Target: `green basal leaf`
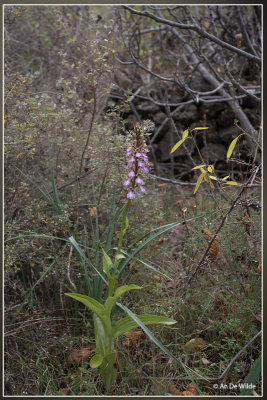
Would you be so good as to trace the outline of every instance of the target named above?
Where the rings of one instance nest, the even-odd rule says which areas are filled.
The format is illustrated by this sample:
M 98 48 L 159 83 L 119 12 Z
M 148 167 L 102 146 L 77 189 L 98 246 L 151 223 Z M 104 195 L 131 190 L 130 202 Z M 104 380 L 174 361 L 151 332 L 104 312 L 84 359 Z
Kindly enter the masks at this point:
M 118 337 L 122 334 L 126 332 L 128 332 L 138 327 L 139 326 L 131 317 L 127 316 L 128 317 L 125 317 L 120 320 L 113 326 L 111 331 L 113 338 L 117 338 Z M 145 315 L 136 315 L 144 325 L 160 324 L 169 325 L 175 324 L 176 322 L 174 319 L 162 316 L 143 314 Z
M 97 368 L 102 364 L 103 360 L 103 356 L 99 353 L 96 354 L 91 358 L 90 363 L 90 367 L 93 368 Z
M 117 370 L 114 368 L 114 364 L 116 359 L 116 355 L 115 351 L 104 358 L 100 368 L 101 368 L 101 377 L 104 383 L 106 390 L 109 391 L 114 384 L 116 379 L 117 374 Z
M 96 300 L 88 296 L 74 293 L 65 293 L 65 295 L 69 296 L 82 303 L 93 312 L 101 318 L 106 315 L 106 311 L 103 305 L 101 304 Z

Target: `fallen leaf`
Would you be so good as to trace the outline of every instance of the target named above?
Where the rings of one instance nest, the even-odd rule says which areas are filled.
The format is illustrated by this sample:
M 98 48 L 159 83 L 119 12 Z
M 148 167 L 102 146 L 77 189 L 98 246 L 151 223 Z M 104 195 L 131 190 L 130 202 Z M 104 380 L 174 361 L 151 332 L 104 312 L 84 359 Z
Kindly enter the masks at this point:
M 71 365 L 77 365 L 81 364 L 81 363 L 95 352 L 95 350 L 90 347 L 86 347 L 79 350 L 74 350 L 69 356 L 66 362 L 66 367 L 70 366 Z
M 134 344 L 141 336 L 143 332 L 141 328 L 140 330 L 139 328 L 133 331 L 124 333 L 124 335 L 126 338 L 126 339 L 123 343 L 123 345 L 128 347 Z
M 186 353 L 193 353 L 197 351 L 206 349 L 208 346 L 208 344 L 204 339 L 200 338 L 193 338 L 185 344 L 182 348 Z
M 161 246 L 164 242 L 170 240 L 167 238 L 160 238 L 156 243 L 155 241 L 155 246 Z
M 196 389 L 193 383 L 190 383 L 186 388 L 186 390 L 182 392 L 182 395 L 185 396 L 197 396 L 198 394 Z
M 167 183 L 164 183 L 156 185 L 159 187 L 157 188 L 165 188 L 167 185 Z
M 91 217 L 95 217 L 96 215 L 96 207 L 92 207 L 90 210 L 90 215 Z
M 138 272 L 138 270 L 136 264 L 133 262 L 132 261 L 129 265 L 129 270 L 132 271 L 130 272 L 134 274 Z
M 160 282 L 161 281 L 161 277 L 157 274 L 153 274 L 153 280 L 156 282 Z
M 182 393 L 177 389 L 175 385 L 171 384 L 168 389 L 168 392 L 173 395 L 182 395 Z
M 261 276 L 262 274 L 262 262 L 260 261 L 258 261 L 257 274 L 257 275 Z
M 202 363 L 205 365 L 209 365 L 211 362 L 205 358 L 201 358 Z

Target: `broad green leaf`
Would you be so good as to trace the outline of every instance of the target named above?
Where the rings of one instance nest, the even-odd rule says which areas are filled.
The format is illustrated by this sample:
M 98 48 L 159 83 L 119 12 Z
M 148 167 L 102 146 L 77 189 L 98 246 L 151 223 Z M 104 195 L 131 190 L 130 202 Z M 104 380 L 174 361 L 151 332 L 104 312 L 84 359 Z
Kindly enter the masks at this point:
M 259 376 L 261 372 L 262 356 L 261 354 L 254 363 L 251 368 L 250 371 L 245 379 L 245 381 L 243 384 L 243 388 L 240 393 L 240 396 L 251 396 L 252 394 L 252 388 L 246 388 L 250 385 L 256 385 Z M 242 384 L 239 385 L 242 387 Z
M 239 137 L 243 135 L 244 134 L 240 134 L 239 136 L 232 141 L 228 149 L 227 153 L 226 162 L 228 162 L 231 156 L 236 145 L 237 141 L 239 138 Z
M 207 166 L 206 164 L 201 164 L 203 165 L 199 165 L 191 169 L 193 170 L 200 169 Z
M 205 173 L 202 173 L 198 178 L 198 180 L 197 180 L 194 192 L 194 194 L 196 193 L 205 175 Z
M 114 385 L 116 378 L 117 374 L 117 370 L 114 368 L 114 364 L 116 359 L 116 353 L 114 352 L 109 354 L 104 358 L 104 359 L 101 365 L 101 377 L 104 383 L 106 389 L 108 392 L 113 385 Z
M 66 295 L 73 298 L 74 299 L 81 302 L 82 303 L 88 308 L 96 314 L 101 318 L 106 315 L 106 311 L 104 307 L 104 306 L 94 299 L 88 296 L 75 293 L 65 293 L 65 295 Z
M 111 328 L 112 330 L 110 317 L 106 315 L 104 316 L 99 317 L 95 312 L 93 316 L 94 323 L 94 327 L 96 346 L 96 353 L 100 353 L 103 357 L 107 354 L 109 354 L 112 350 L 113 352 L 113 344 L 111 330 Z
M 129 284 L 131 285 L 124 285 L 117 288 L 115 292 L 114 297 L 116 300 L 122 295 L 128 291 L 138 289 L 142 289 L 142 287 L 134 284 Z
M 103 255 L 103 270 L 108 276 L 110 268 L 113 264 L 112 260 L 111 259 L 107 254 L 104 249 L 102 249 Z
M 131 317 L 127 316 L 118 321 L 112 328 L 112 334 L 113 338 L 117 338 L 118 337 L 122 334 L 126 332 L 128 332 L 134 329 L 139 326 Z M 171 325 L 176 323 L 176 321 L 170 318 L 162 316 L 153 315 L 149 315 L 143 314 L 145 315 L 136 315 L 144 325 L 161 324 L 167 325 Z
M 123 285 L 116 289 L 114 296 L 110 297 L 107 298 L 105 305 L 106 311 L 109 316 L 110 313 L 112 308 L 120 296 L 121 296 L 128 291 L 136 289 L 141 289 L 143 288 L 134 284 L 129 284 L 131 285 Z
M 96 354 L 91 358 L 90 363 L 90 367 L 93 368 L 97 368 L 101 365 L 103 360 L 103 356 L 99 353 Z
M 197 130 L 205 130 L 210 128 L 208 127 L 195 127 L 197 128 L 193 128 L 192 131 Z

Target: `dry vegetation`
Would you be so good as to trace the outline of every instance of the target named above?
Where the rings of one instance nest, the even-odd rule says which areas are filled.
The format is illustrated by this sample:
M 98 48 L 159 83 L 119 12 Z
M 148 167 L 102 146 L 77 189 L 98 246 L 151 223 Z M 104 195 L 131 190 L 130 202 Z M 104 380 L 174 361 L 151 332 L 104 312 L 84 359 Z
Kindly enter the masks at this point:
M 127 395 L 198 395 L 200 390 L 206 396 L 241 394 L 243 382 L 254 382 L 247 394 L 261 394 L 261 374 L 257 363 L 261 354 L 261 281 L 262 277 L 261 210 L 261 6 L 219 6 L 174 7 L 13 6 L 5 6 L 5 95 L 5 166 L 5 382 L 4 395 L 20 396 L 73 395 L 78 396 Z M 102 247 L 114 256 L 120 233 L 119 214 L 127 199 L 124 185 L 127 139 L 131 130 L 145 120 L 153 121 L 156 129 L 146 138 L 150 151 L 150 171 L 146 179 L 146 194 L 132 200 L 128 216 L 129 224 L 122 249 L 131 254 L 147 239 L 158 232 L 122 269 L 118 279 L 120 285 L 135 283 L 143 288 L 124 295 L 123 304 L 136 314 L 156 314 L 176 319 L 176 324 L 167 327 L 149 325 L 150 337 L 140 328 L 126 333 L 116 340 L 118 377 L 110 392 L 106 392 L 97 370 L 88 366 L 95 349 L 92 314 L 81 304 L 65 296 L 65 291 L 89 295 L 101 302 L 107 288 L 90 265 L 102 272 Z M 200 171 L 191 169 L 201 164 L 212 164 L 218 180 L 212 189 L 204 179 L 195 195 L 194 190 Z M 171 149 L 188 127 L 191 136 L 171 155 Z M 226 153 L 232 140 L 241 134 L 230 160 L 226 163 Z M 113 323 L 125 314 L 117 306 L 113 315 Z M 81 250 L 80 254 L 71 244 L 69 237 L 74 237 Z M 221 185 L 225 176 L 239 185 Z M 209 127 L 207 131 L 192 131 L 197 127 Z M 152 333 L 164 348 L 151 340 Z M 167 230 L 166 224 L 176 225 Z

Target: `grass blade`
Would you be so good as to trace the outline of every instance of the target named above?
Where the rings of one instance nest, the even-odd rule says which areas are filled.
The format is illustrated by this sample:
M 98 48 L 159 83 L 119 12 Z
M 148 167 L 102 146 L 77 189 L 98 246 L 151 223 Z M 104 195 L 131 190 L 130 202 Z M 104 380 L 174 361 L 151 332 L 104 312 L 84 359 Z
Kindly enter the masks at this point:
M 252 385 L 256 385 L 258 378 L 261 372 L 261 368 L 262 356 L 261 354 L 257 359 L 252 366 L 250 371 L 245 379 L 244 383 L 239 385 L 245 387 L 241 390 L 240 395 L 241 396 L 247 396 L 252 395 L 252 392 L 253 388 L 248 388 L 249 385 L 254 386 Z

